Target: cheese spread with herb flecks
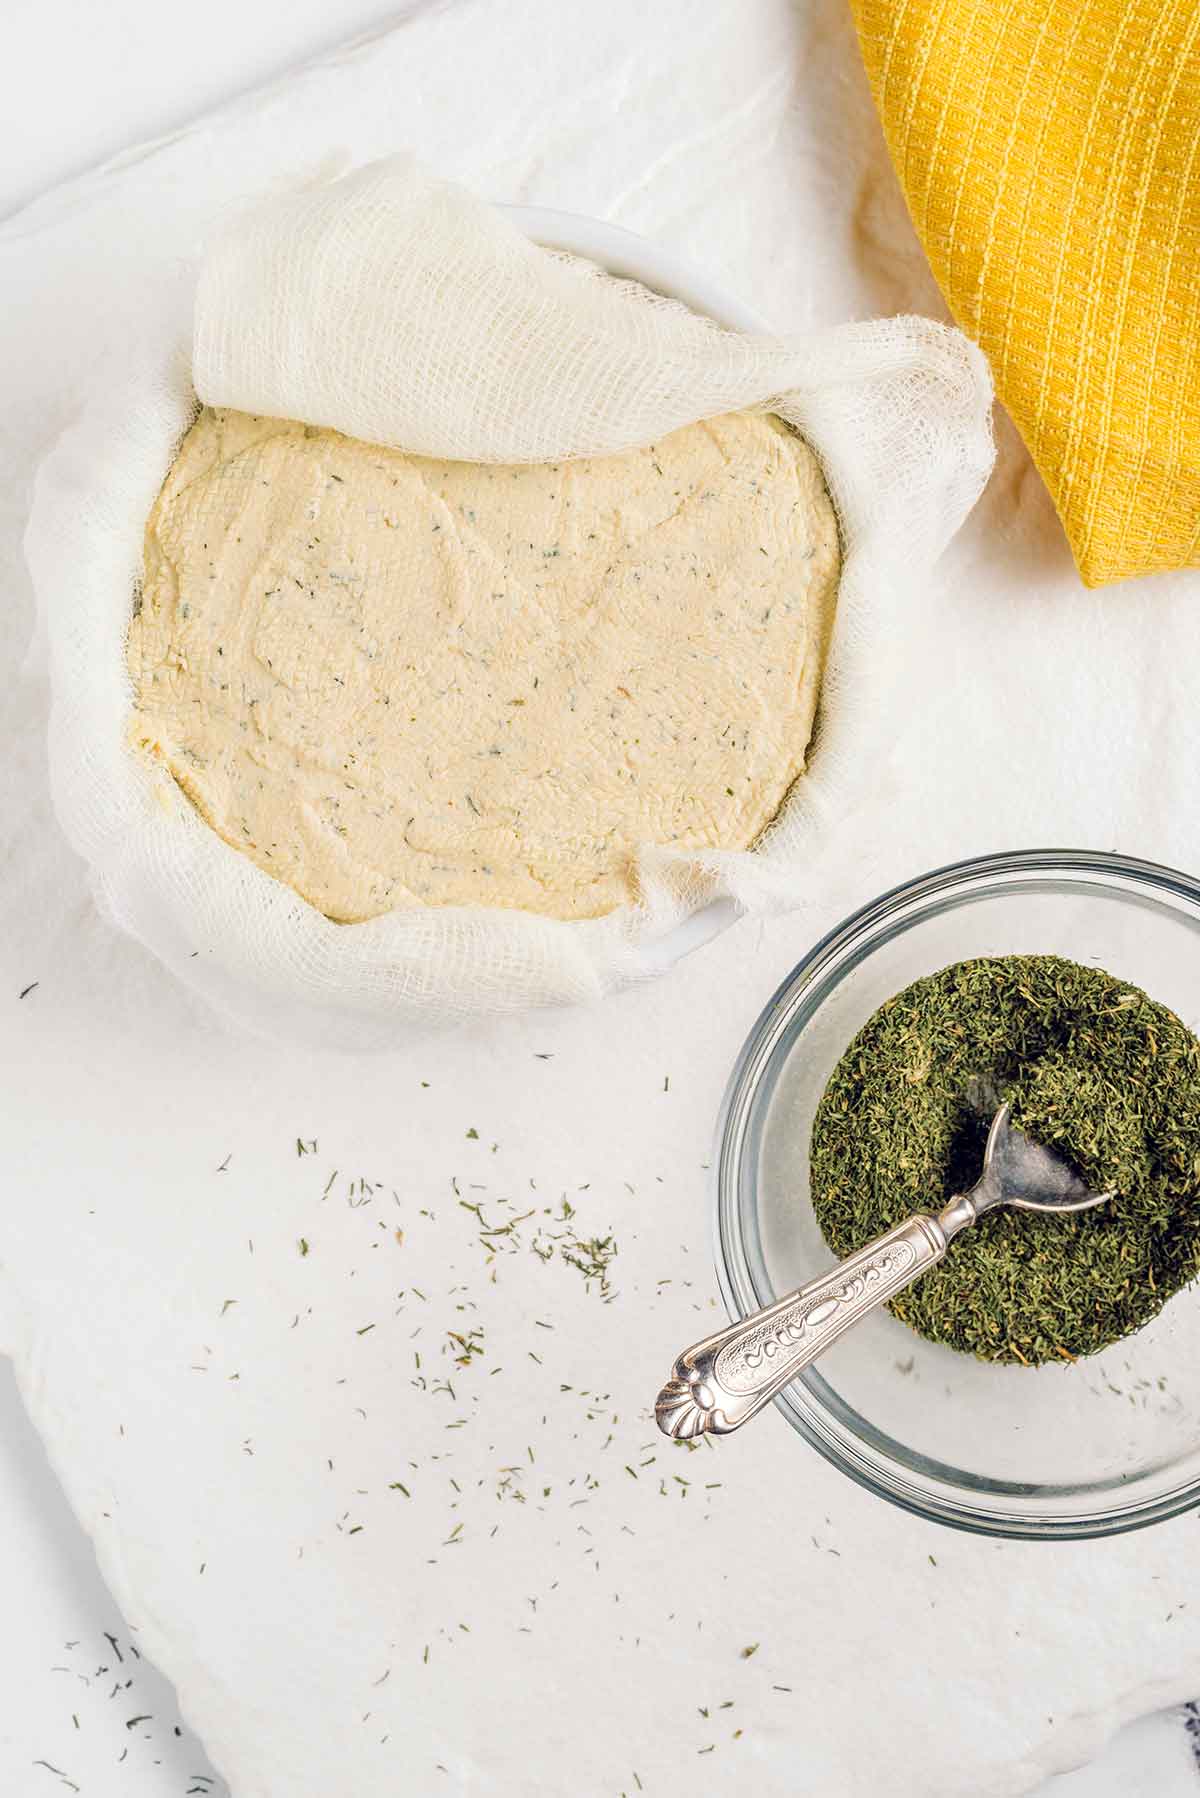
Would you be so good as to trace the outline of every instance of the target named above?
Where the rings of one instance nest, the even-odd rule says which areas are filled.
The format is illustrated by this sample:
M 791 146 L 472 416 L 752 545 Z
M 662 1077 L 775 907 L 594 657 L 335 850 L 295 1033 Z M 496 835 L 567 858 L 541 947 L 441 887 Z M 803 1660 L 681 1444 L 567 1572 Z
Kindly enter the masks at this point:
M 412 905 L 508 906 L 563 919 L 595 918 L 634 898 L 639 847 L 744 849 L 754 844 L 805 765 L 840 570 L 835 516 L 815 457 L 801 438 L 771 415 L 735 414 L 686 427 L 639 451 L 558 465 L 501 466 L 431 461 L 301 424 L 204 409 L 188 433 L 147 523 L 143 587 L 129 633 L 133 743 L 164 766 L 218 835 L 336 921 L 356 921 Z

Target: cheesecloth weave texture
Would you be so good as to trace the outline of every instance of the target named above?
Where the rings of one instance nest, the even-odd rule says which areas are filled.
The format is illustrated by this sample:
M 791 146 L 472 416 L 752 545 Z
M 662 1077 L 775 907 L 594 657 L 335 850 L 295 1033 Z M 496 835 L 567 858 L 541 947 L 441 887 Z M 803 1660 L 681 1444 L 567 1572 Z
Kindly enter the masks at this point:
M 199 272 L 191 345 L 175 319 L 150 319 L 138 353 L 105 380 L 39 472 L 27 548 L 46 628 L 52 670 L 51 768 L 56 807 L 69 838 L 90 863 L 103 908 L 216 1005 L 257 1030 L 363 1046 L 386 1046 L 405 1026 L 594 997 L 657 970 L 671 955 L 670 933 L 688 915 L 714 898 L 759 913 L 796 903 L 818 854 L 832 851 L 895 733 L 895 682 L 924 637 L 928 570 L 977 497 L 991 467 L 990 388 L 983 357 L 957 331 L 918 317 L 849 325 L 802 338 L 749 336 L 726 330 L 643 288 L 528 242 L 501 214 L 400 157 L 243 212 L 209 248 Z M 818 453 L 838 512 L 844 553 L 836 622 L 810 766 L 753 852 L 645 850 L 639 861 L 639 903 L 578 923 L 486 908 L 414 908 L 350 925 L 334 924 L 211 832 L 167 774 L 127 747 L 130 688 L 123 654 L 148 514 L 197 401 L 301 420 L 423 455 L 477 461 L 560 460 L 633 448 L 692 421 L 740 409 L 767 408 L 797 426 Z

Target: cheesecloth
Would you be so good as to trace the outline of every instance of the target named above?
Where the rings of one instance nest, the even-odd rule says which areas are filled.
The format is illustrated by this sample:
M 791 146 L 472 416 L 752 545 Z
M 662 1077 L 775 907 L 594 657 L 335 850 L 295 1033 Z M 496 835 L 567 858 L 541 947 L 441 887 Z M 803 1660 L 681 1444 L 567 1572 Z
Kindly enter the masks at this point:
M 853 324 L 797 338 L 732 333 L 645 288 L 529 242 L 500 212 L 399 156 L 271 199 L 231 219 L 122 363 L 102 370 L 89 401 L 39 469 L 27 545 L 51 662 L 51 785 L 62 828 L 90 865 L 101 908 L 219 1008 L 261 1033 L 383 1047 L 409 1026 L 599 996 L 660 968 L 680 921 L 710 902 L 758 914 L 798 904 L 823 855 L 853 842 L 853 815 L 897 733 L 897 685 L 926 638 L 930 568 L 980 493 L 991 466 L 990 385 L 983 357 L 958 331 L 916 316 Z M 818 453 L 838 515 L 844 552 L 837 615 L 808 769 L 752 852 L 646 849 L 639 858 L 639 903 L 578 923 L 488 908 L 410 908 L 356 924 L 335 924 L 219 839 L 163 770 L 126 742 L 131 693 L 124 652 L 147 516 L 197 402 L 302 420 L 426 456 L 481 461 L 561 460 L 636 447 L 697 419 L 762 406 L 795 425 Z

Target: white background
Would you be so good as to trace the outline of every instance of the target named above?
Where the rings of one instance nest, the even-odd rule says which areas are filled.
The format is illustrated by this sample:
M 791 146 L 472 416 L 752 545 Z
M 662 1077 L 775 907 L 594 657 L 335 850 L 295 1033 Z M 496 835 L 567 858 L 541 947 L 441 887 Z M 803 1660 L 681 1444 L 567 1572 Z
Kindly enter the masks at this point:
M 0 1368 L 0 1587 L 6 1624 L 0 1638 L 0 1784 L 5 1798 L 71 1790 L 146 1796 L 223 1792 L 198 1746 L 180 1726 L 170 1689 L 135 1655 L 17 1398 L 7 1369 Z M 372 0 L 293 0 L 254 4 L 251 0 L 208 0 L 200 7 L 165 6 L 161 0 L 44 0 L 9 14 L 0 66 L 0 217 L 9 214 L 50 186 L 134 144 L 169 133 L 211 107 L 290 68 L 296 62 L 418 9 L 422 0 L 401 7 Z M 1197 1789 L 1184 1733 L 1177 1721 L 1155 1720 L 1127 1730 L 1098 1765 L 1052 1783 L 1053 1798 L 1180 1798 Z M 45 1766 L 31 1765 L 25 1746 L 36 1737 Z

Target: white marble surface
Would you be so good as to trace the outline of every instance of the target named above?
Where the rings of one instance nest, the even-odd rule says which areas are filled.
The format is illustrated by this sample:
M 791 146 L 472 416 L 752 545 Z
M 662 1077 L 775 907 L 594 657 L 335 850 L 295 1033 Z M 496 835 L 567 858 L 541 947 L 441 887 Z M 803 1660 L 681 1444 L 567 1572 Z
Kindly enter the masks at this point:
M 77 1788 L 90 1794 L 161 1795 L 220 1789 L 196 1745 L 179 1728 L 169 1688 L 134 1654 L 135 1641 L 98 1580 L 91 1552 L 61 1497 L 35 1437 L 20 1416 L 6 1375 L 0 1386 L 4 1452 L 0 1459 L 0 1583 L 9 1624 L 0 1643 L 0 1788 L 15 1795 Z M 138 0 L 117 0 L 105 10 L 58 0 L 6 23 L 6 56 L 0 60 L 0 212 L 22 203 L 51 182 L 132 141 L 172 129 L 215 101 L 329 44 L 333 33 L 328 8 L 306 0 L 283 7 L 210 0 L 201 18 Z M 1192 1789 L 1190 1754 L 1182 1729 L 1155 1722 L 1128 1731 L 1095 1767 L 1052 1783 L 1053 1798 L 1181 1798 Z M 343 3 L 336 20 L 337 38 L 376 24 L 388 8 Z M 101 1198 L 119 1177 L 120 1161 L 100 1153 Z M 17 1158 L 23 1180 L 36 1179 L 37 1159 L 22 1143 Z M 208 1060 L 220 1060 L 220 1049 L 201 1025 L 199 1041 Z M 19 1142 L 23 1119 L 12 1114 L 5 1128 Z M 136 980 L 153 984 L 154 970 L 136 968 Z M 21 1030 L 20 1015 L 6 1006 L 11 1030 Z M 473 1101 L 487 1093 L 485 1068 Z M 484 1059 L 510 1047 L 493 1041 Z M 970 1770 L 964 1767 L 963 1793 L 972 1790 Z M 771 964 L 786 951 L 780 940 Z M 299 1078 L 312 1098 L 312 1080 Z

